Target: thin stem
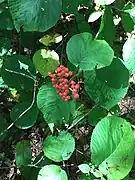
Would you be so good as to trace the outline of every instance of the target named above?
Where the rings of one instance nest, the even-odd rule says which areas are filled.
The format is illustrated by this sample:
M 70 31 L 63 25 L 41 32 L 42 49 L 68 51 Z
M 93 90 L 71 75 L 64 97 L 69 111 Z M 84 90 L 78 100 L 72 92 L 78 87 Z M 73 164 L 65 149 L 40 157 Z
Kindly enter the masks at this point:
M 35 81 L 36 79 L 33 77 L 23 73 L 15 71 L 10 70 L 6 68 L 5 70 L 11 73 L 14 73 L 15 74 L 24 76 Z
M 9 125 L 1 134 L 0 132 L 0 136 L 1 136 L 5 133 L 11 128 L 12 128 L 13 125 L 21 118 L 31 109 L 34 104 L 36 95 L 36 90 L 37 84 L 36 86 L 37 81 L 35 79 L 34 83 L 33 96 L 33 98 L 30 106 L 19 115 L 20 116 L 16 118 L 14 122 Z

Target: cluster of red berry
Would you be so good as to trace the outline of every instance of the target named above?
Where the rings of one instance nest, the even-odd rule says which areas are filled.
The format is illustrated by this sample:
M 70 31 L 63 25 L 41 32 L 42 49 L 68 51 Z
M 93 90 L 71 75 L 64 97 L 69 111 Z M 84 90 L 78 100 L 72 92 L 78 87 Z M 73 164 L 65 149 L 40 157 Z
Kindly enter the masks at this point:
M 50 72 L 48 74 L 50 78 L 51 76 L 52 83 L 54 88 L 58 89 L 57 90 L 58 95 L 61 96 L 64 101 L 69 101 L 71 99 L 70 95 L 70 91 L 71 91 L 74 98 L 77 99 L 79 98 L 79 94 L 78 94 L 80 87 L 79 83 L 77 83 L 73 80 L 72 80 L 71 76 L 72 78 L 72 73 L 69 69 L 62 65 L 60 65 L 56 70 L 56 74 L 54 74 Z

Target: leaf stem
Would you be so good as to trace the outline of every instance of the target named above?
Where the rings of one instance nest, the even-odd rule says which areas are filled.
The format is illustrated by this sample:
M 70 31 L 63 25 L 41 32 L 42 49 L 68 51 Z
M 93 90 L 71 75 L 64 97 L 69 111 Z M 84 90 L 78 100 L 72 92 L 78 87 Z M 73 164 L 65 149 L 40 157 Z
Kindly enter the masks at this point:
M 34 80 L 34 85 L 33 94 L 33 98 L 30 106 L 19 115 L 20 116 L 16 118 L 14 122 L 9 125 L 1 134 L 0 132 L 0 136 L 1 136 L 5 133 L 11 128 L 12 128 L 13 125 L 23 116 L 33 107 L 35 100 L 36 94 L 37 80 Z

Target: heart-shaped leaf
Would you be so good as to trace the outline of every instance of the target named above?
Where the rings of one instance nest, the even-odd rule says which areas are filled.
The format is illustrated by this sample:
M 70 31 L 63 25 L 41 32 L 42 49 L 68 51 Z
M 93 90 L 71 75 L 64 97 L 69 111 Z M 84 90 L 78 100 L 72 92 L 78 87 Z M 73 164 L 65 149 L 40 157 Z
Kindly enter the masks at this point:
M 135 74 L 135 39 L 133 38 L 129 38 L 125 43 L 123 47 L 123 58 L 125 62 L 126 67 L 130 70 L 130 72 Z
M 11 57 L 7 57 L 9 58 L 4 62 L 2 67 L 1 70 L 1 74 L 4 81 L 8 86 L 16 88 L 18 90 L 30 89 L 33 88 L 34 82 L 34 80 L 36 73 L 34 66 L 29 58 L 26 57 L 22 55 L 12 55 Z
M 18 117 L 26 110 L 30 107 L 31 103 L 25 102 L 26 103 L 21 103 L 14 106 L 10 114 L 10 116 L 13 122 L 15 122 L 15 125 L 20 129 L 27 129 L 31 127 L 36 123 L 38 115 L 39 110 L 38 109 L 36 104 L 35 104 L 22 116 L 18 119 Z M 17 118 L 18 120 L 16 121 Z
M 130 171 L 132 167 L 134 159 L 134 152 L 135 144 L 134 137 L 130 124 L 125 120 L 121 118 L 114 116 L 108 116 L 100 121 L 96 126 L 92 134 L 90 148 L 91 146 L 91 153 L 92 163 L 99 165 L 99 169 L 103 174 L 107 176 L 107 179 L 113 180 L 116 179 L 123 179 Z
M 38 31 L 42 32 L 46 31 L 55 25 L 59 18 L 61 13 L 62 4 L 61 0 L 20 0 L 15 0 L 17 1 L 12 0 L 8 0 L 9 7 L 11 12 L 15 27 L 18 30 L 16 31 L 20 31 L 20 27 L 23 27 L 24 31 Z
M 53 123 L 57 125 L 61 125 L 63 123 L 68 123 L 70 116 L 74 111 L 75 109 L 75 102 L 71 101 L 67 102 L 63 101 L 59 95 L 56 92 L 55 87 L 54 89 L 51 83 L 49 83 L 47 84 L 42 86 L 39 91 L 37 97 L 37 103 L 39 110 L 43 113 L 44 117 L 45 120 L 49 123 Z
M 91 71 L 87 71 L 84 73 L 85 81 L 85 88 L 87 92 L 91 99 L 95 101 L 95 103 L 96 103 L 107 109 L 110 109 L 118 103 L 126 94 L 128 89 L 129 79 L 129 72 L 128 70 L 123 63 L 119 58 L 114 58 L 114 59 L 111 65 L 110 66 L 99 69 L 98 69 Z
M 67 55 L 69 60 L 73 65 L 78 66 L 83 70 L 93 70 L 96 66 L 98 67 L 102 67 L 110 65 L 113 59 L 114 53 L 110 46 L 108 45 L 106 41 L 102 40 L 93 40 L 92 35 L 89 33 L 85 32 L 85 33 L 78 34 L 73 36 L 68 42 L 66 52 L 67 50 Z
M 66 172 L 60 167 L 56 165 L 46 165 L 48 166 L 44 166 L 39 172 L 37 180 L 68 180 L 68 178 Z
M 31 164 L 32 156 L 32 152 L 30 142 L 25 140 L 21 140 L 23 141 L 18 142 L 16 146 L 16 161 L 17 167 L 21 168 L 22 166 L 26 165 Z
M 44 148 L 43 148 L 45 156 L 52 160 L 56 162 L 64 161 L 69 159 L 74 151 L 75 147 L 75 141 L 71 134 L 67 132 L 63 131 L 61 132 L 60 133 L 58 137 L 54 136 L 48 136 L 48 137 L 44 142 Z
M 33 57 L 33 61 L 37 70 L 45 77 L 48 76 L 48 72 L 53 72 L 59 64 L 59 58 L 58 54 L 54 51 L 46 50 L 47 49 L 43 49 L 39 50 L 35 53 Z

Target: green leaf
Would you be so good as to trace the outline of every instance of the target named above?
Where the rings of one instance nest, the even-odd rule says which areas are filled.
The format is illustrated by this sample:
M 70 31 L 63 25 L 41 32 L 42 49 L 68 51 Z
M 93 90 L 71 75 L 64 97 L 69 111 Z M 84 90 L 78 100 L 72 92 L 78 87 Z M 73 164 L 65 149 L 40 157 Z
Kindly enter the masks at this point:
M 134 153 L 133 153 L 135 146 L 135 142 L 133 133 L 130 124 L 125 120 L 121 118 L 114 116 L 108 116 L 100 121 L 95 128 L 92 134 L 90 148 L 91 146 L 91 155 L 92 163 L 99 165 L 99 169 L 103 174 L 107 176 L 107 179 L 113 180 L 116 179 L 123 179 L 130 171 L 132 167 L 134 159 Z
M 14 28 L 13 21 L 10 13 L 9 8 L 6 8 L 7 6 L 3 9 L 2 13 L 0 13 L 0 29 L 5 30 L 13 30 Z
M 123 47 L 123 58 L 125 62 L 126 67 L 128 68 L 131 73 L 135 74 L 135 39 L 133 38 L 128 38 Z
M 88 22 L 93 22 L 100 18 L 102 15 L 102 11 L 96 11 L 91 14 L 90 15 L 88 19 Z
M 107 111 L 99 106 L 94 107 L 89 113 L 88 116 L 88 121 L 90 125 L 96 126 L 97 123 L 108 114 Z
M 128 3 L 128 5 L 127 3 L 123 9 L 124 12 L 126 12 L 121 14 L 121 19 L 123 27 L 126 32 L 132 32 L 134 30 L 135 20 L 133 15 L 132 17 L 132 11 L 133 13 L 135 6 L 133 4 Z
M 4 117 L 0 116 L 0 134 L 4 132 L 8 127 L 9 125 L 7 121 Z M 5 139 L 7 135 L 7 132 L 3 133 L 5 134 L 0 135 L 0 141 L 6 140 Z
M 114 53 L 110 46 L 103 40 L 93 40 L 92 36 L 91 34 L 86 32 L 87 33 L 83 33 L 75 35 L 68 41 L 67 48 L 67 55 L 70 62 L 76 66 L 78 66 L 83 70 L 93 70 L 97 64 L 99 66 L 97 67 L 102 67 L 110 65 L 113 59 Z
M 81 172 L 86 174 L 90 172 L 90 166 L 87 164 L 81 164 L 77 167 L 79 168 Z
M 31 109 L 27 112 L 16 121 L 16 120 L 24 111 L 30 107 L 31 103 L 27 102 L 23 103 L 22 103 L 15 105 L 11 111 L 10 116 L 12 121 L 15 122 L 16 127 L 18 127 L 20 129 L 27 129 L 31 127 L 36 123 L 38 115 L 38 109 L 35 103 L 32 107 L 33 108 L 29 108 Z
M 41 168 L 42 167 L 46 165 L 48 165 L 52 163 L 51 160 L 50 160 L 43 156 L 43 153 L 42 153 L 40 154 L 39 154 L 33 162 L 32 164 L 29 164 L 20 168 L 19 170 L 20 170 L 22 176 L 27 180 L 36 180 L 39 172 Z
M 0 4 L 1 3 L 5 1 L 7 0 L 0 0 Z
M 2 37 L 0 39 L 0 57 L 5 56 L 3 55 L 7 54 L 8 50 L 9 51 L 11 44 L 11 43 L 10 39 Z
M 21 168 L 22 166 L 26 165 L 31 164 L 32 156 L 32 152 L 30 142 L 26 140 L 21 140 L 23 141 L 18 142 L 16 146 L 16 161 L 17 167 Z
M 39 41 L 41 43 L 45 45 L 46 46 L 50 46 L 54 43 L 60 43 L 58 42 L 62 41 L 62 35 L 55 33 L 57 34 L 48 34 L 42 37 Z
M 126 95 L 128 88 L 129 76 L 129 72 L 122 62 L 119 58 L 114 58 L 112 63 L 110 66 L 99 69 L 98 69 L 91 71 L 87 71 L 84 73 L 85 81 L 85 89 L 92 100 L 96 103 L 109 110 L 110 109 L 114 106 Z
M 47 49 L 43 49 L 39 50 L 34 54 L 33 59 L 34 64 L 36 68 L 44 77 L 48 76 L 48 72 L 53 72 L 59 64 L 59 58 L 58 54 L 54 51 L 46 50 Z
M 62 4 L 61 0 L 20 0 L 15 0 L 17 1 L 12 0 L 8 0 L 9 7 L 11 12 L 15 27 L 17 31 L 20 31 L 20 27 L 23 27 L 23 30 L 26 31 L 38 31 L 42 32 L 46 31 L 55 25 L 59 18 L 61 13 Z
M 45 180 L 43 179 L 48 180 L 68 180 L 68 178 L 66 173 L 63 169 L 62 170 L 60 166 L 54 165 L 48 165 L 46 166 L 45 166 L 39 171 L 38 178 L 37 180 Z
M 31 79 L 28 77 L 26 76 L 32 76 L 30 77 L 35 78 L 36 72 L 34 66 L 29 58 L 26 57 L 22 55 L 12 55 L 12 56 L 7 58 L 7 59 L 4 63 L 1 69 L 1 74 L 4 81 L 8 86 L 16 88 L 18 90 L 30 89 L 33 88 L 34 83 L 33 79 Z
M 94 0 L 94 2 L 98 5 L 108 5 L 114 2 L 116 0 Z
M 56 162 L 64 161 L 69 159 L 74 151 L 75 149 L 75 141 L 71 134 L 65 131 L 61 131 L 63 132 L 60 132 L 58 137 L 50 135 L 44 142 L 44 148 L 43 146 L 44 155 L 48 158 Z
M 42 86 L 39 91 L 37 97 L 37 103 L 39 110 L 43 113 L 44 117 L 45 120 L 49 123 L 55 123 L 57 125 L 61 125 L 63 123 L 68 123 L 70 116 L 74 111 L 75 109 L 75 102 L 71 101 L 67 102 L 63 101 L 61 98 L 56 92 L 55 87 L 54 89 L 51 83 L 49 83 L 47 84 Z
M 111 45 L 112 45 L 113 41 L 115 38 L 115 32 L 116 34 L 115 26 L 114 24 L 112 11 L 110 6 L 106 6 L 105 9 L 104 13 L 102 17 L 101 23 L 98 36 L 98 39 L 103 39 Z

